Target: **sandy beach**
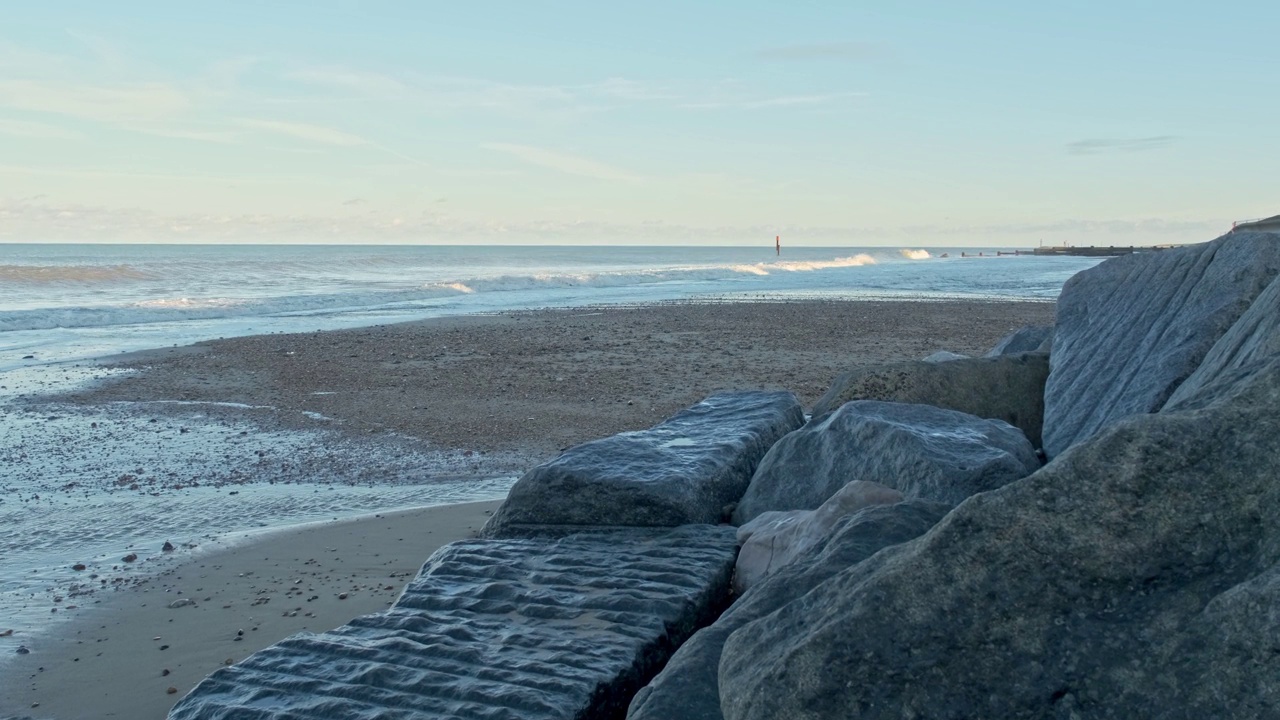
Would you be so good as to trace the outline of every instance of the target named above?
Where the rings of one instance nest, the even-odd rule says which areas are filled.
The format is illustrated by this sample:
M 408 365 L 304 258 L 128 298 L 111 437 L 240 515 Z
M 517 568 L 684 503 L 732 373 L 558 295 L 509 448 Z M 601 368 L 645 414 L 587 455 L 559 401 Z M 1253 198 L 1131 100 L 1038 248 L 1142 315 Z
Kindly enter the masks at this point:
M 838 373 L 861 364 L 919 358 L 938 350 L 980 355 L 1011 329 L 1053 322 L 1053 303 L 994 302 L 804 301 L 579 308 L 448 318 L 341 331 L 242 337 L 110 358 L 104 364 L 139 370 L 62 400 L 89 406 L 120 402 L 228 403 L 276 410 L 252 420 L 259 426 L 305 426 L 317 416 L 351 437 L 380 438 L 455 453 L 476 476 L 520 472 L 579 442 L 653 424 L 719 389 L 791 389 L 810 407 Z M 496 502 L 386 513 L 268 533 L 225 550 L 205 552 L 107 597 L 58 629 L 29 639 L 31 653 L 10 661 L 0 686 L 0 712 L 43 718 L 159 718 L 206 673 L 301 630 L 322 631 L 387 606 L 435 548 L 478 530 Z

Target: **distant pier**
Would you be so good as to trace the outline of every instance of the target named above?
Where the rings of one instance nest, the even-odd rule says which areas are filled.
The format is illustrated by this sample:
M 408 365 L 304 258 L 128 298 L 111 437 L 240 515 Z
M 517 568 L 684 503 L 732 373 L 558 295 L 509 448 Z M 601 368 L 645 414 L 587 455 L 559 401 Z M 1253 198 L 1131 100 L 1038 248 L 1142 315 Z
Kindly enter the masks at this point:
M 1039 256 L 1107 257 L 1164 250 L 1179 247 L 1176 245 L 1162 245 L 1158 246 L 1069 246 L 1037 247 L 1030 253 Z

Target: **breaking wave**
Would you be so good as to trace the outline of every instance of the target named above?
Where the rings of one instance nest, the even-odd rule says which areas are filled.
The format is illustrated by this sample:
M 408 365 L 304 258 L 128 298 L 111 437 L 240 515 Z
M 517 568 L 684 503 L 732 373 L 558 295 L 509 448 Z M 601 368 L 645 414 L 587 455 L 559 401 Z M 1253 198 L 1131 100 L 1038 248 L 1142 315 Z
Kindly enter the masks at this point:
M 931 258 L 931 254 L 927 250 L 921 249 L 901 249 L 900 254 L 904 257 L 910 260 L 921 260 Z

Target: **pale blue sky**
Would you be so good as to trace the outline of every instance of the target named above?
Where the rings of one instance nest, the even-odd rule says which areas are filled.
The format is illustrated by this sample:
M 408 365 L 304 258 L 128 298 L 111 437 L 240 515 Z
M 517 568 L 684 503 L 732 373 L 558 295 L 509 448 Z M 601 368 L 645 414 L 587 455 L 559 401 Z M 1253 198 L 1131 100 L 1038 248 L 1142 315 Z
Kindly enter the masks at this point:
M 794 244 L 1032 245 L 1038 243 L 1140 244 L 1205 240 L 1243 219 L 1280 213 L 1276 160 L 1280 144 L 1280 3 L 1029 2 L 465 2 L 48 2 L 6 4 L 0 31 L 0 240 L 661 243 L 767 244 L 777 232 Z

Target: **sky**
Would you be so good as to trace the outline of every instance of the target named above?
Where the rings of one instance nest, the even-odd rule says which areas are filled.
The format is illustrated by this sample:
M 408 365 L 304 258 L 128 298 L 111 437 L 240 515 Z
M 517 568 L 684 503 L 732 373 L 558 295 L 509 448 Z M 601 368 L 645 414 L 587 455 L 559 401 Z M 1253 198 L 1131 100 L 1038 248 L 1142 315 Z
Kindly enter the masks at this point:
M 775 234 L 794 245 L 1025 246 L 1059 244 L 1139 245 L 1204 241 L 1227 231 L 1233 221 L 1280 214 L 1280 2 L 805 2 L 334 1 L 202 2 L 7 2 L 0 25 L 0 242 L 297 242 L 505 244 L 772 244 Z

